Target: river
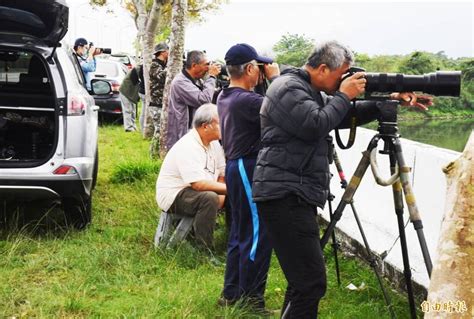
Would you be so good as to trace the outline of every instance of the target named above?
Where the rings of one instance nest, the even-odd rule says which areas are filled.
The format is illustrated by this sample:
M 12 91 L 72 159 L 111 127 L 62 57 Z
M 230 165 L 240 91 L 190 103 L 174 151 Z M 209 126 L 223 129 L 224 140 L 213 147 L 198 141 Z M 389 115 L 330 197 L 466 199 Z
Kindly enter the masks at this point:
M 399 121 L 399 132 L 401 137 L 423 143 L 457 151 L 462 152 L 472 130 L 474 130 L 474 118 L 467 119 L 439 120 L 421 120 Z M 376 123 L 372 123 L 366 127 L 373 129 L 376 129 L 377 125 Z

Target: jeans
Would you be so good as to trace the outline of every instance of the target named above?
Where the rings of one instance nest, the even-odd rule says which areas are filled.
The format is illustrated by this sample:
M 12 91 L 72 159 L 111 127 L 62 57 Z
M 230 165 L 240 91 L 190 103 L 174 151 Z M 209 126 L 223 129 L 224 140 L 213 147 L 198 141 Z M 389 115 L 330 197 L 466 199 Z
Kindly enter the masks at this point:
M 136 104 L 131 101 L 127 98 L 124 95 L 120 94 L 120 98 L 122 103 L 123 124 L 125 131 L 136 131 L 136 123 L 135 125 L 136 117 L 136 108 L 137 108 Z

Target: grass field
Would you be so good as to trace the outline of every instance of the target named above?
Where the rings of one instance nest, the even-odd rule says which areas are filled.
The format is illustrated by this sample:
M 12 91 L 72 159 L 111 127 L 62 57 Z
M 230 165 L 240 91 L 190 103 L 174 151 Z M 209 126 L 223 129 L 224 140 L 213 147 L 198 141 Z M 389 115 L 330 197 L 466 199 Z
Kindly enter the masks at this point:
M 102 126 L 100 130 L 100 160 L 99 177 L 93 200 L 93 224 L 85 230 L 78 232 L 69 230 L 59 223 L 61 211 L 53 204 L 41 222 L 28 222 L 27 210 L 37 213 L 41 205 L 26 208 L 8 209 L 4 205 L 0 233 L 0 318 L 259 318 L 245 307 L 222 308 L 216 305 L 223 284 L 226 239 L 224 220 L 220 218 L 216 233 L 216 250 L 212 252 L 200 251 L 188 242 L 173 250 L 154 249 L 152 242 L 159 214 L 154 197 L 155 183 L 160 164 L 148 159 L 148 143 L 137 133 L 125 133 L 120 126 Z M 332 252 L 327 250 L 328 291 L 320 306 L 320 318 L 390 318 L 375 277 L 366 265 L 350 257 L 340 257 L 342 283 L 339 288 L 336 283 Z M 273 257 L 266 291 L 267 309 L 278 310 L 282 302 L 286 283 L 277 262 Z M 390 290 L 397 318 L 409 318 L 408 304 L 405 296 Z M 364 282 L 365 288 L 353 292 L 345 288 L 350 282 L 358 287 Z

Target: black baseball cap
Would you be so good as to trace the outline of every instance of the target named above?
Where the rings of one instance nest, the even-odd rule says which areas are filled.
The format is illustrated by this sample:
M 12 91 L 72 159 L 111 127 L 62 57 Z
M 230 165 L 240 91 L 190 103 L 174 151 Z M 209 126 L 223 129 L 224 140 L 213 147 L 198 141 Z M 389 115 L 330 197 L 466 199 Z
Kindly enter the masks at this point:
M 272 59 L 258 55 L 257 51 L 253 47 L 249 45 L 244 43 L 240 43 L 233 46 L 228 50 L 225 56 L 226 65 L 239 65 L 244 64 L 253 60 L 262 63 L 272 63 L 273 61 Z
M 75 47 L 80 46 L 84 46 L 88 44 L 88 41 L 84 38 L 79 38 L 75 40 L 75 44 L 74 45 Z

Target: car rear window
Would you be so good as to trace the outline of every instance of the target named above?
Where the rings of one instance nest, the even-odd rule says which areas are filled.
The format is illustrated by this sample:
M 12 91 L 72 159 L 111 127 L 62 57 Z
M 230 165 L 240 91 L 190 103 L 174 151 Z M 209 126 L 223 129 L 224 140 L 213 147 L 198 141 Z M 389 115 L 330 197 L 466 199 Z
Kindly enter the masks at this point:
M 97 60 L 96 71 L 96 75 L 98 74 L 105 75 L 111 77 L 116 77 L 119 75 L 118 70 L 115 64 L 113 63 L 108 63 L 104 61 L 101 61 Z
M 51 89 L 45 62 L 43 58 L 30 52 L 22 51 L 16 51 L 0 50 L 0 93 L 6 92 L 11 93 L 15 92 L 32 94 L 35 93 L 48 93 Z
M 129 58 L 125 56 L 110 56 L 109 60 L 117 61 L 124 64 L 128 64 L 129 62 Z
M 25 78 L 26 75 L 37 77 L 41 83 L 47 83 L 47 74 L 45 68 L 41 59 L 29 52 L 0 51 L 0 84 L 19 84 L 21 77 Z

